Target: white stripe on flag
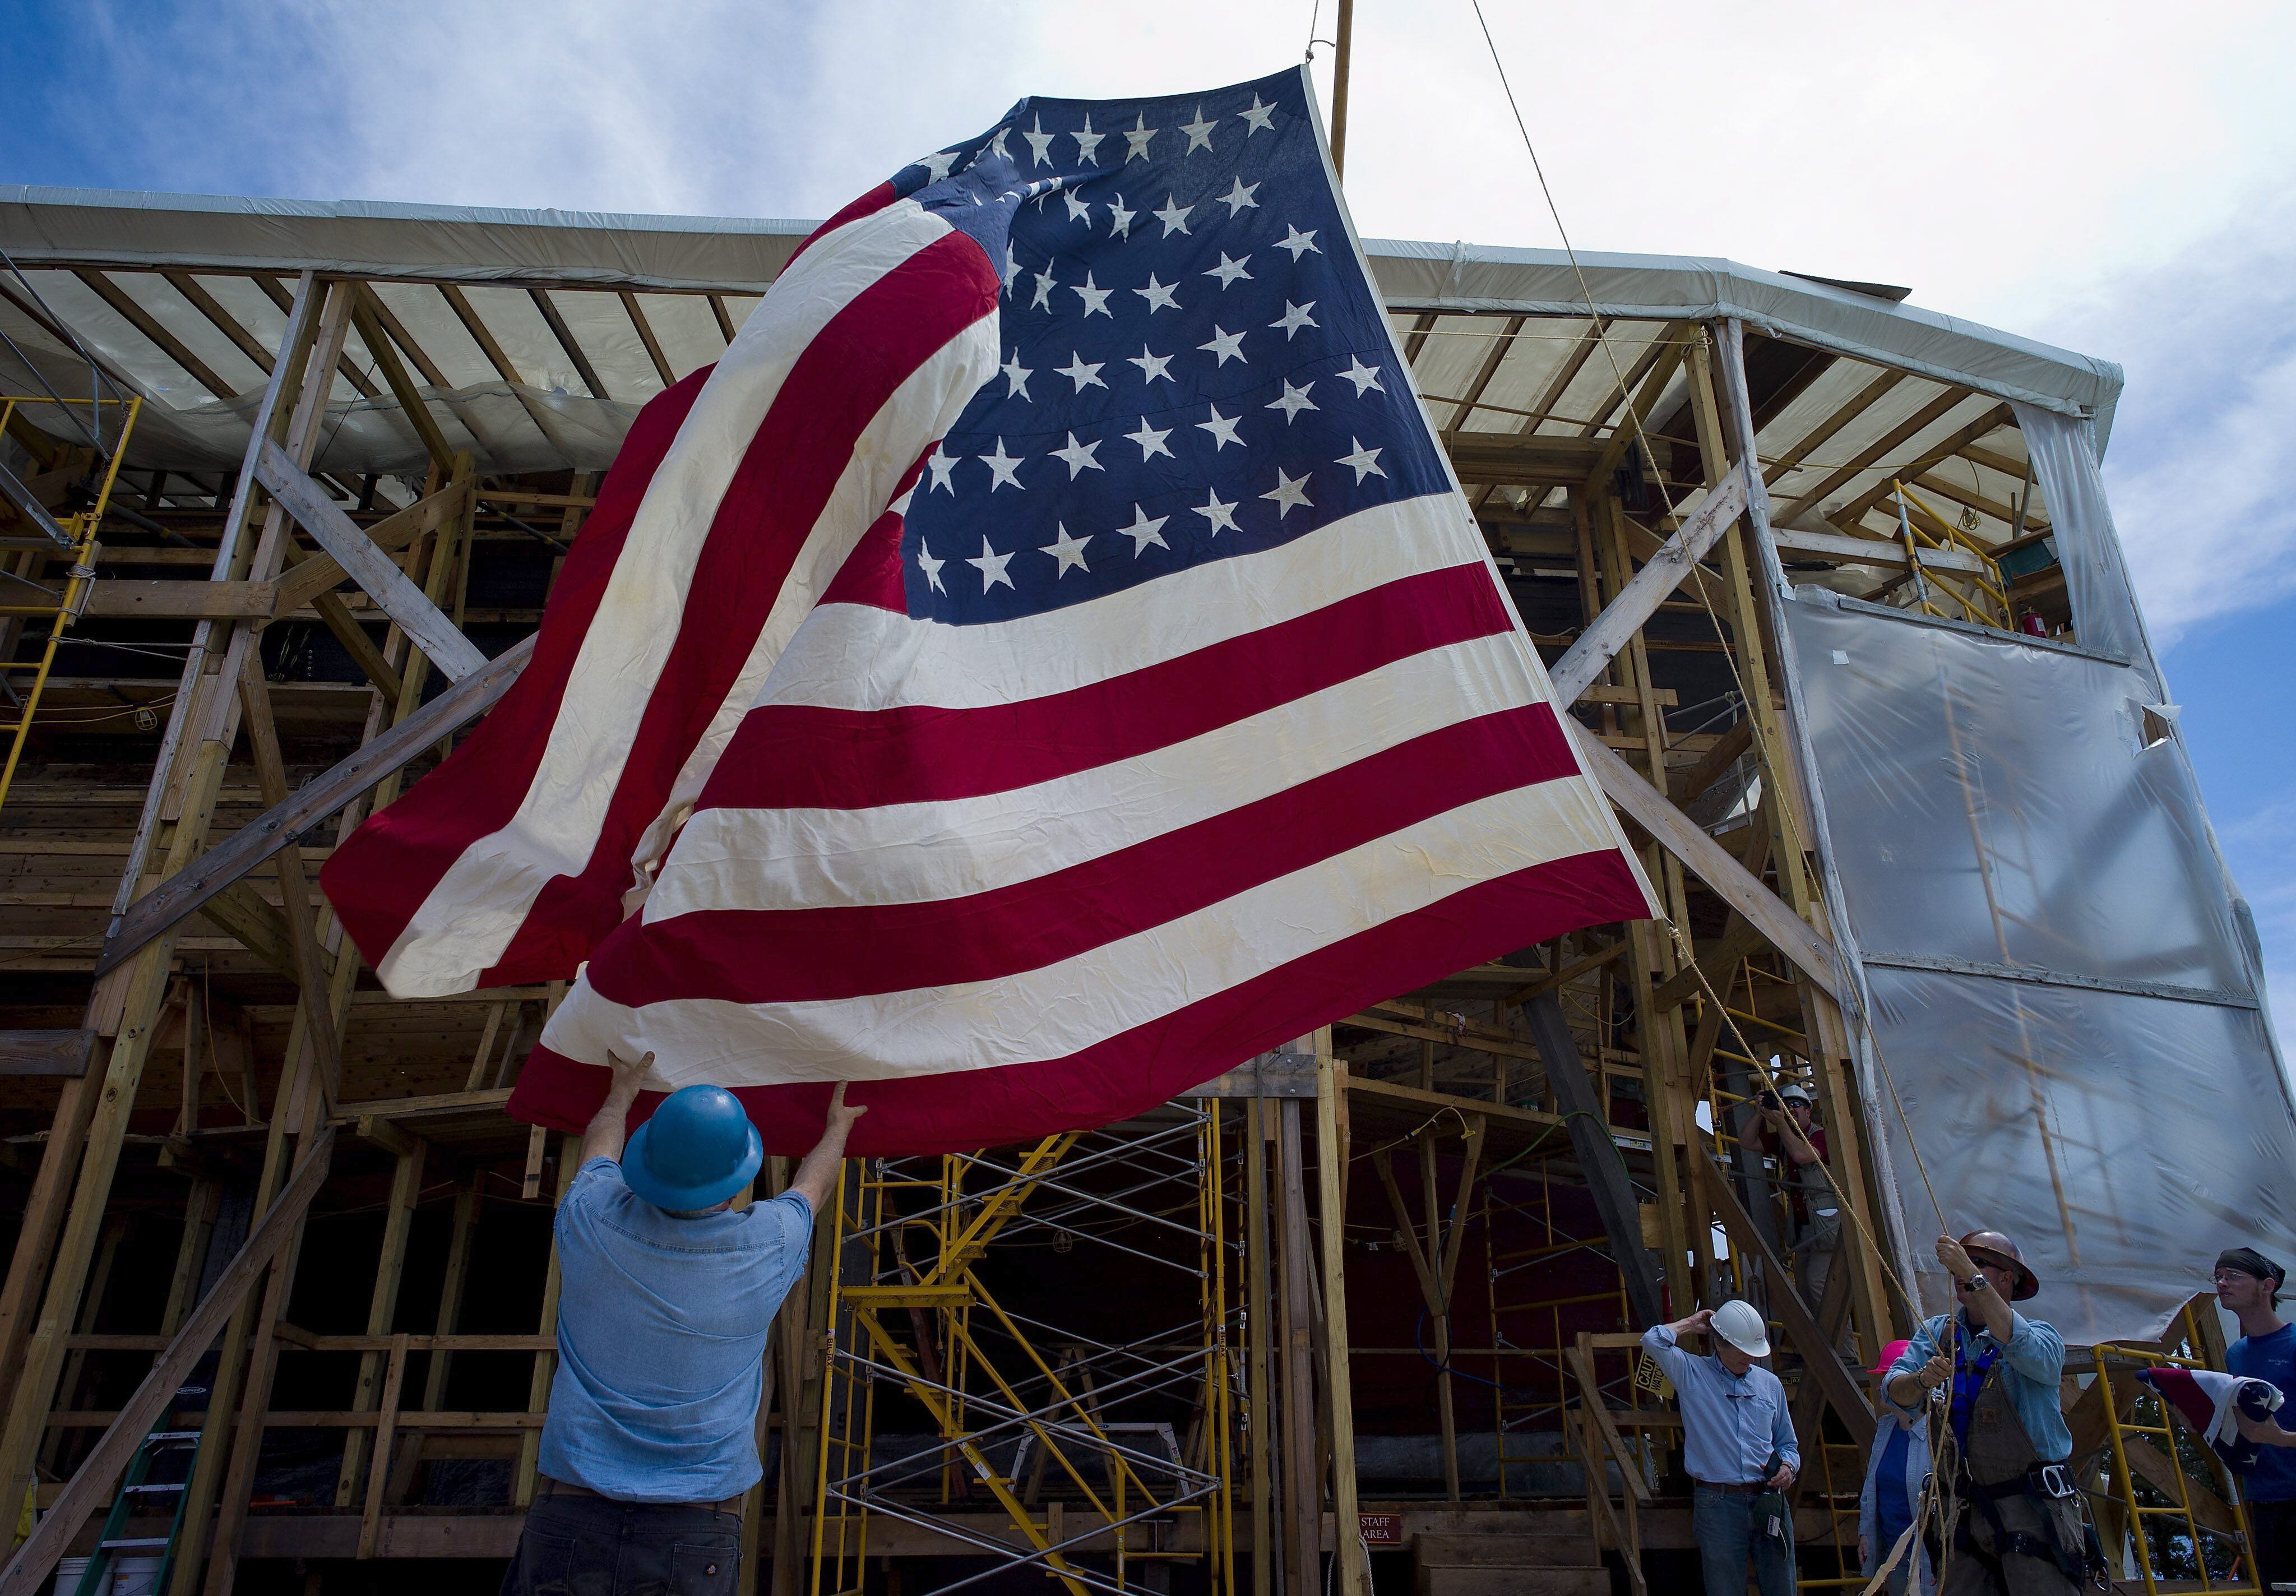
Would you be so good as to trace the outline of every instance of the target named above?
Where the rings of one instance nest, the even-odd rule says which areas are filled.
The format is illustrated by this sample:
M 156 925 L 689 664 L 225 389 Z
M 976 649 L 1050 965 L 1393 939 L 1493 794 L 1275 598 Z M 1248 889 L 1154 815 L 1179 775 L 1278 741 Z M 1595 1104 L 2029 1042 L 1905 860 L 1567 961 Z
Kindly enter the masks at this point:
M 1499 794 L 1457 808 L 1145 931 L 1040 968 L 986 981 L 836 1000 L 749 1005 L 709 999 L 663 1001 L 636 1009 L 603 999 L 585 980 L 570 992 L 545 1031 L 544 1044 L 570 1059 L 604 1065 L 608 1049 L 651 1051 L 677 1065 L 648 1079 L 649 1088 L 664 1090 L 702 1081 L 736 1088 L 810 1081 L 922 1077 L 1068 1057 L 1388 920 L 1421 909 L 1477 884 L 1550 861 L 1618 846 L 1604 799 L 1587 777 L 1574 777 Z
M 951 626 L 857 604 L 824 605 L 810 614 L 758 702 L 872 711 L 908 704 L 972 709 L 1012 703 L 1101 682 L 1307 614 L 1403 578 L 1467 564 L 1488 569 L 1488 552 L 1454 496 L 1443 493 L 1382 505 L 1332 522 L 1314 533 L 1257 553 L 1209 562 L 1078 605 L 996 623 Z
M 644 911 L 648 925 L 697 911 L 877 905 L 958 898 L 1033 879 L 1183 828 L 1447 726 L 1541 701 L 1521 665 L 1518 640 L 1502 634 L 1428 651 L 1154 752 L 1011 791 L 972 798 L 856 809 L 706 809 L 693 817 Z
M 438 884 L 378 967 L 384 983 L 399 996 L 432 996 L 472 989 L 478 973 L 497 962 L 552 877 L 578 873 L 590 859 L 658 678 L 677 639 L 693 575 L 729 483 L 791 367 L 815 336 L 858 294 L 950 229 L 908 201 L 873 217 L 884 234 L 881 250 L 806 251 L 760 302 L 709 380 L 649 486 L 574 665 L 537 773 L 510 824 L 472 843 Z M 791 636 L 816 593 L 890 497 L 895 479 L 960 410 L 995 358 L 993 326 L 977 324 L 914 372 L 871 421 L 780 595 L 759 644 Z M 754 648 L 717 720 L 735 726 L 773 661 Z M 665 839 L 687 794 L 654 819 L 649 833 Z M 688 767 L 679 783 L 697 792 L 708 772 Z M 890 464 L 914 434 L 914 449 Z

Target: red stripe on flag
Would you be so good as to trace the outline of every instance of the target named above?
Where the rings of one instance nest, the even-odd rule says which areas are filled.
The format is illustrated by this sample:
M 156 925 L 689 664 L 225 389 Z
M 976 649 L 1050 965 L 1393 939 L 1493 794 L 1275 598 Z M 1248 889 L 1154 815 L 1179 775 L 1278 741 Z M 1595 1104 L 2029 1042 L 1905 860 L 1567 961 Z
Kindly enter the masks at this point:
M 826 1001 L 888 991 L 964 983 L 1047 967 L 1205 909 L 1250 889 L 1470 802 L 1578 772 L 1575 757 L 1549 705 L 1538 704 L 1479 718 L 1431 732 L 1245 805 L 1037 878 L 953 900 L 789 910 L 709 910 L 619 927 L 590 965 L 589 980 L 601 997 L 632 1007 L 686 998 L 750 1003 Z
M 905 516 L 890 507 L 868 530 L 821 595 L 817 605 L 851 603 L 906 613 L 906 604 L 901 551 Z M 905 474 L 891 499 L 897 503 L 913 489 L 939 440 L 925 449 Z
M 889 399 L 927 360 L 996 308 L 1001 283 L 976 241 L 953 231 L 919 250 L 838 311 L 794 362 L 729 483 L 691 579 L 677 637 L 660 672 L 590 860 L 578 876 L 556 877 L 545 885 L 499 962 L 480 978 L 481 987 L 563 977 L 621 921 L 623 894 L 633 884 L 630 857 L 639 836 L 660 812 L 684 761 L 721 706 L 860 437 Z
M 323 889 L 362 953 L 373 965 L 391 948 L 442 876 L 472 843 L 510 824 L 534 779 L 582 643 L 596 614 L 644 494 L 715 367 L 705 366 L 647 402 L 636 416 L 552 588 L 531 661 L 494 710 L 464 736 L 447 760 L 358 828 L 335 850 L 320 872 Z
M 1622 855 L 1607 848 L 1538 866 L 1464 890 L 1441 902 L 1380 925 L 1068 1057 L 928 1077 L 855 1082 L 848 1097 L 872 1110 L 857 1123 L 849 1154 L 874 1156 L 970 1150 L 1119 1120 L 1146 1110 L 1256 1055 L 1364 1007 L 1562 932 L 1645 913 L 1644 899 Z M 570 1131 L 582 1130 L 604 1098 L 609 1072 L 536 1048 L 508 1107 L 515 1117 Z M 831 1087 L 826 1082 L 736 1090 L 772 1153 L 801 1154 L 818 1138 Z M 645 1094 L 632 1123 L 652 1114 L 660 1094 Z
M 893 184 L 889 179 L 858 196 L 822 223 L 802 241 L 782 268 L 783 272 L 816 241 L 846 224 L 875 212 L 892 203 L 898 197 Z
M 1484 566 L 1471 564 L 1407 577 L 1315 611 L 1110 679 L 1015 703 L 969 709 L 911 706 L 873 712 L 793 704 L 765 704 L 748 715 L 701 796 L 701 808 L 859 808 L 971 797 L 1026 786 L 1166 747 L 1426 651 L 1511 630 L 1513 623 Z

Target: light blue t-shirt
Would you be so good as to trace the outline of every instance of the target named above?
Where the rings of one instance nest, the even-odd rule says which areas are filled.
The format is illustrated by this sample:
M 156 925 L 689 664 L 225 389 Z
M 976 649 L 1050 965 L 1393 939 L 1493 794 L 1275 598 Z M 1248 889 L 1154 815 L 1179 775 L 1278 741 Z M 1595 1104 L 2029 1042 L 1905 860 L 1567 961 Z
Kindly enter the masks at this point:
M 633 1195 L 613 1160 L 594 1157 L 579 1170 L 555 1217 L 562 1286 L 556 1334 L 560 1355 L 537 1460 L 543 1475 L 630 1502 L 718 1501 L 743 1493 L 762 1477 L 754 1433 L 767 1334 L 774 1314 L 806 1265 L 813 1215 L 804 1197 L 790 1192 L 742 1211 L 678 1219 Z

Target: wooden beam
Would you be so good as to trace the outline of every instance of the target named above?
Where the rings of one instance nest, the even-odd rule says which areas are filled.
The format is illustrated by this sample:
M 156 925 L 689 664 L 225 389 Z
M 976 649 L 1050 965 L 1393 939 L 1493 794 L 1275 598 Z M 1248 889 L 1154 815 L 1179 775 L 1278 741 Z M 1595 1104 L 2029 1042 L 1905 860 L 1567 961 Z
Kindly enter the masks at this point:
M 1977 440 L 2013 421 L 2013 409 L 2005 403 L 1988 409 L 1969 424 L 1935 443 L 1894 475 L 1899 480 L 1916 476 Z M 1841 514 L 1852 522 L 1891 494 L 1890 479 L 1885 477 L 1842 508 Z
M 452 472 L 455 453 L 373 310 L 375 301 L 371 285 L 359 284 L 353 312 L 355 324 L 370 354 L 428 456 L 442 474 Z
M 611 396 L 558 309 L 546 289 L 533 286 L 528 290 L 529 296 L 588 389 L 592 397 L 611 403 Z
M 1908 559 L 1902 544 L 1881 539 L 1813 532 L 1788 528 L 1773 528 L 1773 541 L 1782 552 L 1806 554 L 1833 560 L 1903 569 L 1908 568 Z M 1960 548 L 1919 549 L 1919 562 L 1923 568 L 1980 573 L 1985 565 L 1976 555 Z
M 1645 830 L 1751 923 L 1798 968 L 1838 1001 L 1841 978 L 1833 944 L 1816 933 L 1737 860 L 1588 730 L 1565 716 L 1586 762 L 1614 804 Z
M 726 344 L 729 347 L 734 340 L 738 330 L 733 321 L 722 296 L 715 293 L 705 295 Z
M 381 391 L 369 377 L 352 364 L 348 356 L 339 351 L 336 362 L 336 374 L 364 398 L 375 398 Z M 261 273 L 250 275 L 250 278 L 284 315 L 291 309 L 292 299 L 286 288 L 275 277 Z
M 99 977 L 118 967 L 152 940 L 197 910 L 213 896 L 425 751 L 431 745 L 488 710 L 509 688 L 531 657 L 534 639 L 529 637 L 322 775 L 135 901 L 123 914 L 95 967 Z
M 1744 467 L 1735 468 L 1705 496 L 1704 502 L 1588 626 L 1548 673 L 1559 704 L 1572 704 L 1660 606 L 1689 576 L 1693 568 L 1723 533 L 1728 531 L 1746 507 L 1748 491 Z
M 366 529 L 367 539 L 388 554 L 403 548 L 462 511 L 471 494 L 471 482 L 459 480 Z M 306 557 L 278 580 L 274 618 L 285 616 L 348 577 L 333 555 L 319 553 Z
M 445 674 L 457 681 L 483 669 L 487 659 L 332 499 L 275 444 L 265 441 L 257 457 L 256 473 L 277 501 L 323 546 Z
M 0 1031 L 0 1076 L 45 1076 L 82 1077 L 86 1074 L 96 1033 L 90 1028 Z
M 653 366 L 665 389 L 675 384 L 676 379 L 658 341 L 633 292 L 624 289 L 618 291 L 619 297 Z
M 1954 483 L 1950 480 L 1935 474 L 1933 468 L 1910 480 L 1912 485 L 1975 510 L 2009 527 L 2018 524 L 2017 507 L 1991 499 L 1976 489 Z M 2029 513 L 2024 516 L 2022 536 L 2046 535 L 2054 530 L 2048 522 Z
M 217 399 L 227 401 L 236 398 L 236 391 L 103 272 L 77 267 L 73 274 L 171 360 Z
M 1972 391 L 1962 386 L 1950 386 L 1869 446 L 1850 463 L 1833 472 L 1784 509 L 1770 517 L 1772 523 L 1791 523 L 1818 506 L 1827 497 L 1841 490 L 1885 458 L 1890 452 L 1922 432 L 1973 395 Z
M 1318 1205 L 1325 1337 L 1324 1396 L 1332 1452 L 1334 1520 L 1340 1526 L 1355 1526 L 1358 1513 L 1344 1261 L 1344 1175 L 1349 1159 L 1348 1139 L 1338 1116 L 1344 1104 L 1331 1043 L 1331 1030 L 1326 1026 L 1316 1032 Z M 1335 1557 L 1341 1596 L 1366 1596 L 1370 1585 L 1367 1559 L 1349 1555 L 1352 1534 L 1338 1536 Z
M 1711 1156 L 1711 1142 L 1701 1132 L 1691 1157 L 1704 1184 L 1706 1195 L 1735 1244 L 1759 1259 L 1771 1287 L 1767 1303 L 1805 1359 L 1805 1378 L 1816 1378 L 1847 1427 L 1861 1455 L 1871 1447 L 1875 1422 L 1873 1410 L 1847 1373 L 1838 1349 L 1825 1337 L 1814 1315 L 1792 1288 L 1783 1263 L 1770 1248 L 1734 1190 L 1727 1172 Z M 1836 1268 L 1848 1266 L 1848 1258 L 1837 1260 Z
M 1525 1005 L 1526 1018 L 1544 1059 L 1549 1085 L 1560 1107 L 1582 1172 L 1608 1238 L 1635 1321 L 1647 1326 L 1665 1322 L 1658 1274 L 1643 1243 L 1640 1209 L 1622 1159 L 1607 1132 L 1608 1109 L 1586 1069 L 1555 994 L 1547 991 Z M 1653 1156 L 1666 1156 L 1665 1148 L 1653 1148 Z
M 289 1182 L 246 1242 L 130 1397 L 29 1538 L 0 1573 L 0 1596 L 36 1596 L 90 1515 L 102 1504 L 144 1436 L 168 1409 L 182 1381 L 210 1345 L 259 1273 L 299 1230 L 299 1222 L 325 1172 L 332 1147 L 332 1131 L 324 1131 L 306 1150 Z
M 277 587 L 270 582 L 194 580 L 125 580 L 106 579 L 89 585 L 83 616 L 109 618 L 129 617 L 161 620 L 268 619 L 273 615 Z
M 177 292 L 240 350 L 267 378 L 273 368 L 272 354 L 189 273 L 181 271 L 164 271 L 160 274 Z
M 1808 457 L 1905 380 L 1906 373 L 1885 369 L 1856 395 L 1804 436 L 1786 455 L 1769 466 L 1763 474 L 1766 485 L 1775 485 L 1780 479 L 1800 467 Z

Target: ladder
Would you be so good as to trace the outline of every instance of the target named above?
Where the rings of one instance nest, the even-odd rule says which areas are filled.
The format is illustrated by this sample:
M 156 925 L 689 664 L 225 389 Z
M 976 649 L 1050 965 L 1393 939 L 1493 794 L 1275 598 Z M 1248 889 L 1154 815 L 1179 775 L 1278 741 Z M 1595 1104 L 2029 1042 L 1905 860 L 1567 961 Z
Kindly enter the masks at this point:
M 208 1394 L 203 1387 L 184 1387 L 177 1390 L 176 1400 L 139 1444 L 125 1473 L 121 1485 L 78 1586 L 75 1596 L 99 1596 L 111 1588 L 114 1564 L 121 1553 L 160 1554 L 163 1561 L 151 1589 L 156 1592 L 167 1590 L 186 1509 L 189 1482 L 202 1434 L 199 1428 L 168 1429 L 174 1408 L 188 1397 Z M 160 1536 L 130 1536 L 125 1533 L 135 1508 L 171 1500 L 175 1502 L 167 1534 Z M 149 1478 L 159 1458 L 177 1454 L 184 1457 L 181 1479 L 155 1483 Z
M 121 429 L 106 458 L 99 457 L 91 471 L 97 483 L 86 509 L 59 520 L 47 514 L 2 464 L 9 501 L 36 535 L 8 539 L 0 560 L 0 736 L 7 739 L 4 763 L 0 765 L 0 805 L 4 803 L 63 636 L 85 608 L 95 571 L 96 539 L 141 403 L 140 397 L 127 399 Z M 49 402 L 33 397 L 0 395 L 0 435 L 4 435 L 20 407 Z M 46 560 L 69 557 L 70 564 L 61 585 L 40 580 Z

